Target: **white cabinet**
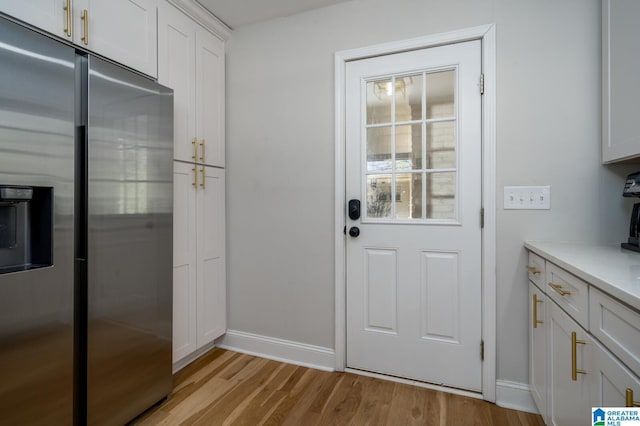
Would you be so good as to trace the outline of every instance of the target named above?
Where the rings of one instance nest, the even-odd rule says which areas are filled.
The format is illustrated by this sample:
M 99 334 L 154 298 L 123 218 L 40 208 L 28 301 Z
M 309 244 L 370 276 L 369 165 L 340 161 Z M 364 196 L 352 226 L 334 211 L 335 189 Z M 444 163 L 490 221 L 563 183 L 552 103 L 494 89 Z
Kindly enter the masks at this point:
M 159 26 L 158 33 L 159 44 L 158 61 L 158 82 L 174 89 L 174 111 L 175 115 L 174 136 L 174 158 L 181 161 L 196 162 L 221 167 L 225 166 L 224 127 L 224 46 L 223 41 L 193 21 L 169 4 L 164 4 L 159 8 L 158 17 Z
M 31 25 L 72 42 L 86 49 L 154 77 L 157 75 L 157 23 L 156 0 L 44 0 L 28 1 L 0 0 L 0 10 Z
M 226 332 L 225 208 L 224 133 L 224 45 L 222 40 L 170 4 L 164 2 L 159 4 L 158 15 L 158 81 L 174 90 L 174 157 L 175 161 L 174 240 L 174 363 L 191 361 L 190 355 L 197 356 L 199 350 Z
M 174 166 L 174 314 L 173 327 L 174 363 L 210 343 L 226 331 L 226 283 L 225 260 L 225 171 L 218 168 L 175 161 Z
M 57 36 L 68 38 L 71 34 L 70 25 L 72 19 L 71 8 L 68 15 L 66 10 L 67 4 L 71 5 L 71 0 L 33 0 L 27 1 L 5 0 L 0 0 L 0 10 L 8 15 L 18 19 Z
M 552 425 L 565 426 L 589 424 L 591 408 L 589 378 L 587 365 L 591 365 L 592 345 L 588 342 L 586 332 L 555 303 L 550 303 L 548 317 L 548 365 L 547 384 L 548 399 L 547 408 L 547 424 Z
M 603 80 L 602 88 L 603 108 L 603 162 L 608 163 L 633 158 L 640 156 L 640 134 L 637 130 L 637 118 L 640 114 L 640 105 L 637 101 L 640 96 L 640 87 L 637 83 L 637 76 L 640 71 L 640 52 L 637 48 L 637 41 L 640 37 L 640 28 L 637 24 L 637 19 L 640 14 L 640 3 L 636 0 L 602 0 L 602 50 L 603 58 L 602 62 Z
M 530 282 L 529 285 L 529 293 L 530 309 L 529 314 L 530 322 L 529 337 L 530 353 L 529 374 L 530 388 L 532 396 L 539 409 L 541 416 L 546 417 L 547 388 L 546 383 L 546 358 L 547 354 L 546 341 L 546 311 L 547 303 L 546 296 L 537 286 Z
M 530 388 L 532 396 L 547 425 L 577 425 L 590 424 L 591 407 L 621 407 L 640 406 L 640 313 L 638 306 L 640 293 L 636 292 L 636 275 L 630 275 L 629 284 L 612 282 L 627 279 L 619 271 L 638 269 L 625 262 L 635 262 L 637 258 L 628 256 L 617 247 L 590 250 L 579 245 L 528 242 L 526 246 L 530 250 L 528 266 L 529 304 Z M 610 295 L 623 290 L 630 290 L 626 297 L 617 299 Z M 603 259 L 601 264 L 595 259 Z M 606 268 L 611 268 L 612 276 Z

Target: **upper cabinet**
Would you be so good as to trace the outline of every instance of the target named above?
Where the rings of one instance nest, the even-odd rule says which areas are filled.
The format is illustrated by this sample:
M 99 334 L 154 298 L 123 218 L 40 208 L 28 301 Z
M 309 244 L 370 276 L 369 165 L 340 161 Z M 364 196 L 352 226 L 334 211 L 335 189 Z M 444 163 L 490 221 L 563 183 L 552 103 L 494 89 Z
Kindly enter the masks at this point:
M 640 37 L 640 27 L 636 24 L 640 16 L 640 0 L 602 0 L 602 20 L 603 88 L 603 164 L 640 157 L 640 133 L 636 127 L 640 113 L 640 87 L 637 83 L 637 77 L 640 72 L 640 51 L 637 47 L 637 42 Z
M 158 81 L 174 90 L 174 158 L 178 160 L 198 163 L 221 167 L 225 166 L 224 129 L 224 42 L 169 4 L 159 7 L 158 17 L 159 21 L 158 36 L 159 45 L 158 60 L 159 67 Z
M 74 43 L 85 49 L 96 53 L 153 77 L 157 77 L 157 23 L 156 0 L 32 0 L 26 1 L 0 0 L 0 11 L 57 36 Z

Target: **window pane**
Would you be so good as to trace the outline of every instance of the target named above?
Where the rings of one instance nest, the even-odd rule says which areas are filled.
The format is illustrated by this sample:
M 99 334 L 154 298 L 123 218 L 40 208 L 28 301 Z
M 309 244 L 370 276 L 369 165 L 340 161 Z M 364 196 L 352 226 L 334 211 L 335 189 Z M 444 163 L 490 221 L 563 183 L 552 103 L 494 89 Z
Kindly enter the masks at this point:
M 396 177 L 396 191 L 395 198 L 396 218 L 401 219 L 422 219 L 422 173 L 413 173 L 411 174 L 398 174 Z
M 427 174 L 427 219 L 455 219 L 455 204 L 456 176 L 456 172 L 444 172 L 442 173 L 431 173 Z
M 426 127 L 427 131 L 426 139 L 427 143 L 427 169 L 450 168 L 456 168 L 456 148 L 455 121 L 448 121 L 446 122 L 441 122 L 427 123 Z
M 396 78 L 395 89 L 395 122 L 409 121 L 422 119 L 422 105 L 423 83 L 423 77 L 421 73 L 416 75 Z
M 455 106 L 454 102 L 455 96 L 455 70 L 427 74 L 426 81 L 426 101 L 427 119 L 447 117 L 453 117 L 455 114 Z
M 395 134 L 396 138 L 396 170 L 401 171 L 418 170 L 422 169 L 422 124 L 415 124 L 413 125 L 400 125 L 396 126 Z
M 367 171 L 391 171 L 392 167 L 391 155 L 392 151 L 392 127 L 387 127 L 367 128 Z
M 368 82 L 367 87 L 366 101 L 367 107 L 367 124 L 391 123 L 392 85 L 391 79 L 385 79 L 383 80 Z
M 367 176 L 367 217 L 372 218 L 391 218 L 392 179 L 392 175 L 388 174 L 389 175 L 371 175 Z

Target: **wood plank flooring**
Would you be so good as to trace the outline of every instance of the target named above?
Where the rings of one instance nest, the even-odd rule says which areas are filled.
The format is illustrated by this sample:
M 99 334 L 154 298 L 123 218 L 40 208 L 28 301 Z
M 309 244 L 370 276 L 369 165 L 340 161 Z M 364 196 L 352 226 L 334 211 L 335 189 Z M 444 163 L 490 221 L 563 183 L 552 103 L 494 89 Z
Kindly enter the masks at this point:
M 146 413 L 132 424 L 141 425 L 311 425 L 503 425 L 524 426 L 544 424 L 540 416 L 503 408 L 480 400 L 348 373 L 326 372 L 241 354 L 216 348 L 175 375 L 173 392 L 163 404 Z

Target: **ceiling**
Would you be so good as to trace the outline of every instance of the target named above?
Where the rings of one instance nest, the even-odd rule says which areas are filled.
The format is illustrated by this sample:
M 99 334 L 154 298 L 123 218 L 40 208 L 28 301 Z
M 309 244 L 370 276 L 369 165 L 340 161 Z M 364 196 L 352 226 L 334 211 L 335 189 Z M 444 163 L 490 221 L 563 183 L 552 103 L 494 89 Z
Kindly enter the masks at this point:
M 324 7 L 335 4 L 348 1 L 350 0 L 196 0 L 203 6 L 228 26 L 233 29 L 243 25 L 274 18 L 287 16 L 313 9 Z

